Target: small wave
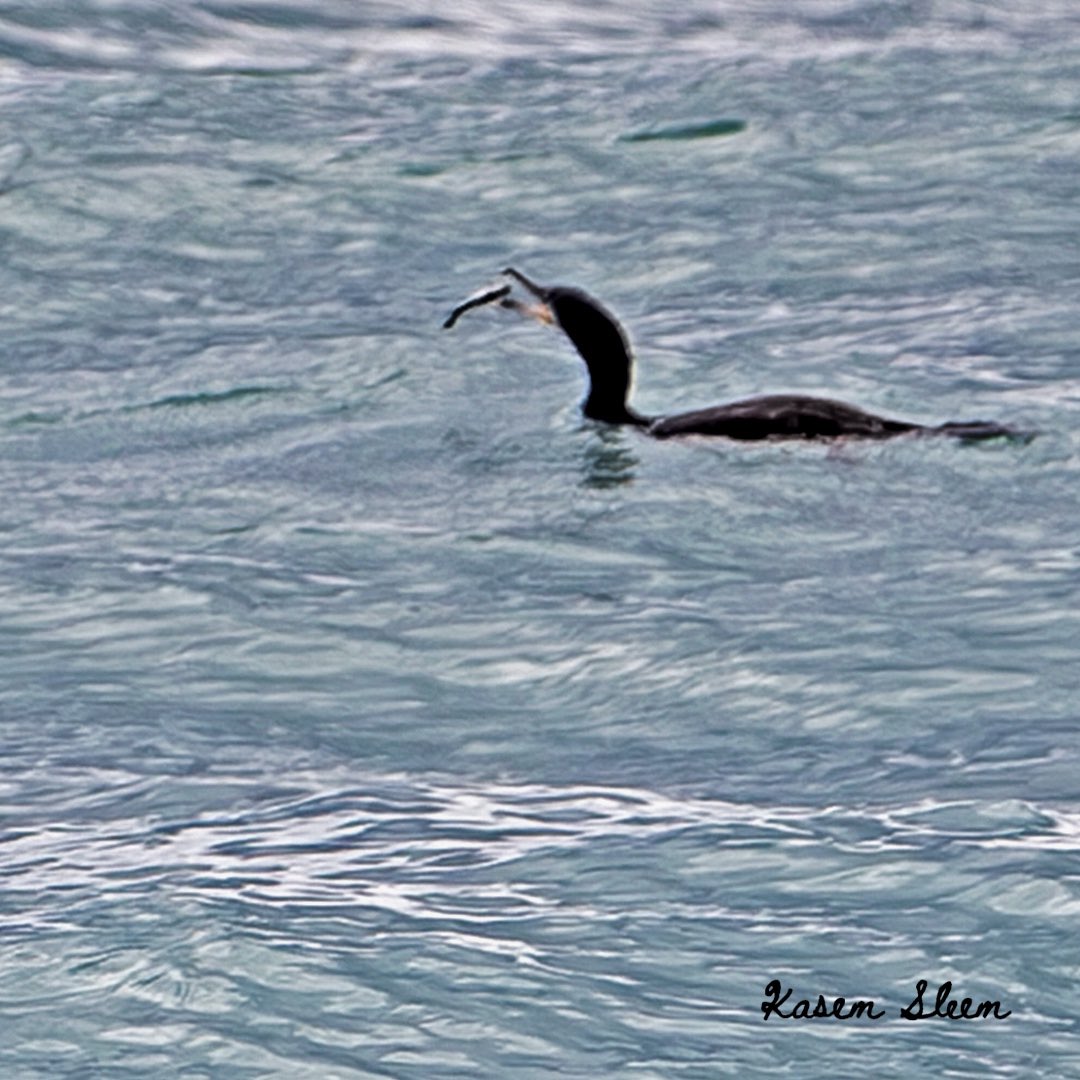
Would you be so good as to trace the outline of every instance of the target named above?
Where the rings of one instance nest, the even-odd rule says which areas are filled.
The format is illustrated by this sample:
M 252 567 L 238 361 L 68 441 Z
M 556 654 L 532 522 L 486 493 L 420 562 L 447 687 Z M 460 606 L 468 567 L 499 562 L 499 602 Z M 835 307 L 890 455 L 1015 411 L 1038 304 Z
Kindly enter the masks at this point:
M 254 385 L 236 387 L 221 391 L 201 391 L 168 395 L 154 401 L 127 406 L 123 411 L 128 412 L 164 408 L 182 408 L 194 406 L 210 406 L 254 397 L 288 392 L 289 388 L 283 387 Z
M 20 141 L 16 141 L 0 146 L 0 194 L 8 192 L 14 185 L 15 176 L 30 156 L 30 148 Z

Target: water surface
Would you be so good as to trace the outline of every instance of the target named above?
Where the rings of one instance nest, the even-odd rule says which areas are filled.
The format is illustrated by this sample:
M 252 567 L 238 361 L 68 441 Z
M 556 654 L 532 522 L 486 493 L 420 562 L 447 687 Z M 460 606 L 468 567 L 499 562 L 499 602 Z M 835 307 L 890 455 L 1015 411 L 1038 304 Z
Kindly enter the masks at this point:
M 618 1077 L 1069 1076 L 1080 1067 L 1073 957 L 1077 943 L 1078 322 L 1076 296 L 1077 18 L 1072 5 L 814 3 L 790 5 L 467 5 L 448 14 L 418 3 L 0 4 L 0 303 L 5 329 L 0 378 L 0 601 L 2 608 L 0 1062 L 5 1077 Z M 556 333 L 483 309 L 441 332 L 448 309 L 511 262 L 538 279 L 584 285 L 624 318 L 640 356 L 635 402 L 651 414 L 771 389 L 822 392 L 915 421 L 990 418 L 1041 433 L 1028 445 L 909 441 L 832 447 L 655 441 L 582 421 L 580 362 Z M 874 998 L 882 1021 L 763 1021 L 760 1004 L 774 977 L 802 996 Z M 920 978 L 1012 1011 L 1002 1022 L 902 1021 Z

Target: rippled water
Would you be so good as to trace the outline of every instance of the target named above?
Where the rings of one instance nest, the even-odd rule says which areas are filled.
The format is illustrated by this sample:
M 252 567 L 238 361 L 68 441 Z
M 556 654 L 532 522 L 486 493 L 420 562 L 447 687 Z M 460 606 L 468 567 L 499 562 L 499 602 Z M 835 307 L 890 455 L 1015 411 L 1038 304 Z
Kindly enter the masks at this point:
M 1077 699 L 1080 352 L 1077 284 L 1080 16 L 1072 3 L 689 3 L 464 5 L 73 0 L 0 4 L 1 591 L 0 1070 L 4 1077 L 442 1077 L 1071 1076 L 1080 1073 L 1075 964 L 1080 909 Z M 448 309 L 511 262 L 541 280 L 583 284 L 626 320 L 641 359 L 635 402 L 653 413 L 774 389 L 819 391 L 916 421 L 987 418 L 1040 432 L 1027 446 L 915 441 L 833 447 L 652 441 L 581 420 L 579 361 L 556 333 L 483 309 L 441 332 Z M 762 1019 L 770 979 L 805 997 L 875 999 L 881 1021 Z M 918 979 L 1012 1011 L 1006 1019 L 904 1021 Z

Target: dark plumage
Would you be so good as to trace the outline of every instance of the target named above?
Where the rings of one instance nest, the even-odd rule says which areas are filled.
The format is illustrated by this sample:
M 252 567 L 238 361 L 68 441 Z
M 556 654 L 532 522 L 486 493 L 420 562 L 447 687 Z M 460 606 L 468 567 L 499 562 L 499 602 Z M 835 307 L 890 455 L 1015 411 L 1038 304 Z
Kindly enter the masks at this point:
M 556 323 L 570 339 L 586 364 L 590 386 L 582 408 L 585 416 L 601 422 L 633 425 L 658 438 L 688 435 L 722 436 L 736 440 L 865 438 L 880 439 L 909 433 L 947 435 L 967 440 L 1024 436 L 995 422 L 952 422 L 931 426 L 883 417 L 832 399 L 793 394 L 773 394 L 668 416 L 650 417 L 637 413 L 628 404 L 634 363 L 627 338 L 617 320 L 600 303 L 580 289 L 562 286 L 540 287 L 515 269 L 504 270 L 543 303 L 541 308 L 528 307 L 496 290 L 466 305 L 473 306 L 498 299 L 501 305 Z

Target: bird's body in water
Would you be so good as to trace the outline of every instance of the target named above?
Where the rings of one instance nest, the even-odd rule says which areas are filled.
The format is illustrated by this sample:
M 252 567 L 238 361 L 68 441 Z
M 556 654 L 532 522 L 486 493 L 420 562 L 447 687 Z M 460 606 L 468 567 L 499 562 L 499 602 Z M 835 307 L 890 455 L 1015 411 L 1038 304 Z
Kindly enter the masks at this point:
M 569 286 L 538 286 L 515 269 L 504 271 L 540 301 L 540 305 L 526 305 L 510 297 L 506 285 L 465 301 L 451 314 L 445 325 L 448 329 L 465 310 L 492 302 L 558 325 L 574 345 L 588 369 L 589 389 L 582 407 L 585 416 L 596 421 L 637 427 L 658 438 L 686 435 L 720 436 L 738 440 L 863 438 L 880 439 L 906 434 L 942 434 L 966 440 L 1025 437 L 995 422 L 950 422 L 932 426 L 878 416 L 854 406 L 826 398 L 792 394 L 767 395 L 668 416 L 649 417 L 636 412 L 628 403 L 634 365 L 627 337 L 615 317 L 584 291 Z

